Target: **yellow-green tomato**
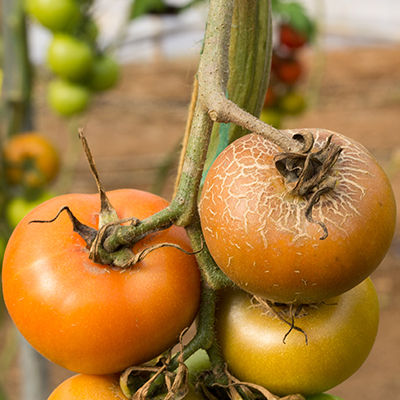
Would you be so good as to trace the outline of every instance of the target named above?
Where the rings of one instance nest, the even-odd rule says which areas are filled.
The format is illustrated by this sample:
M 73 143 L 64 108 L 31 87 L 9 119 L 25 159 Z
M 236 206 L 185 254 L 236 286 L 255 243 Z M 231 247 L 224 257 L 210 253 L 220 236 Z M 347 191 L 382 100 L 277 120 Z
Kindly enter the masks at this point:
M 80 5 L 74 0 L 26 0 L 26 8 L 29 14 L 33 15 L 38 21 L 41 24 L 45 27 L 53 31 L 69 31 L 76 28 L 81 18 Z
M 304 96 L 300 93 L 293 91 L 284 95 L 279 101 L 279 107 L 282 112 L 286 114 L 293 115 L 297 115 L 303 112 L 306 108 L 307 104 Z
M 107 55 L 103 55 L 95 59 L 92 71 L 89 80 L 89 86 L 91 90 L 97 91 L 101 91 L 109 89 L 116 85 L 118 81 L 120 74 L 120 69 L 119 65 L 113 57 Z
M 63 116 L 69 116 L 81 113 L 87 109 L 91 98 L 91 92 L 86 86 L 59 79 L 50 82 L 48 88 L 47 96 L 49 105 L 54 111 Z
M 189 372 L 189 377 L 191 382 L 195 383 L 199 375 L 205 370 L 211 369 L 211 364 L 207 353 L 204 349 L 199 349 L 191 356 L 184 362 L 187 367 Z
M 24 197 L 18 197 L 11 199 L 8 203 L 6 207 L 6 215 L 7 221 L 13 230 L 23 218 L 30 212 L 40 204 L 48 200 L 53 197 L 52 193 L 47 191 L 43 191 L 39 196 L 32 199 L 28 199 Z
M 260 119 L 264 122 L 278 129 L 281 127 L 282 118 L 282 114 L 278 110 L 271 108 L 264 108 L 261 112 Z
M 250 382 L 263 386 L 272 392 L 280 396 L 297 393 L 308 396 L 324 392 L 345 381 L 363 364 L 371 350 L 377 334 L 379 317 L 379 308 L 377 296 L 372 282 L 369 278 L 349 291 L 322 303 L 306 306 L 298 312 L 295 322 L 295 326 L 302 329 L 304 333 L 294 329 L 285 338 L 290 326 L 276 317 L 276 315 L 258 302 L 249 293 L 239 290 L 222 291 L 217 311 L 217 338 L 230 372 L 241 381 Z M 285 317 L 290 323 L 291 317 Z
M 53 39 L 48 50 L 47 59 L 50 67 L 54 73 L 65 79 L 68 79 L 74 81 L 79 81 L 86 78 L 88 76 L 92 69 L 94 61 L 94 55 L 91 46 L 86 42 L 78 39 L 70 35 L 62 33 L 59 33 L 54 35 Z

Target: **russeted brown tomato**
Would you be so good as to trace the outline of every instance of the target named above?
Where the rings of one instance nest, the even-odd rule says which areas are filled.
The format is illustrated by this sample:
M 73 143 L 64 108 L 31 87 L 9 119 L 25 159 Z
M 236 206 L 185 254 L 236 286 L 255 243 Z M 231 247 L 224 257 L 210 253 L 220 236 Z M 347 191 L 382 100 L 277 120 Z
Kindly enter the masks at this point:
M 37 207 L 19 223 L 8 242 L 3 265 L 3 287 L 6 306 L 16 326 L 32 346 L 53 362 L 75 372 L 90 374 L 110 374 L 147 361 L 157 356 L 176 343 L 182 330 L 190 325 L 196 316 L 199 307 L 201 287 L 199 271 L 194 257 L 172 247 L 163 247 L 151 252 L 140 262 L 126 269 L 96 264 L 89 259 L 85 241 L 73 231 L 71 222 L 66 213 L 62 213 L 53 223 L 28 223 L 33 220 L 51 220 L 63 206 L 68 206 L 78 220 L 91 227 L 97 228 L 100 205 L 99 195 L 77 194 L 68 194 L 51 199 Z M 153 194 L 136 190 L 115 190 L 107 193 L 120 218 L 135 217 L 141 219 L 148 217 L 168 206 L 167 201 Z M 192 251 L 184 229 L 174 226 L 169 229 L 148 236 L 134 245 L 133 252 L 137 253 L 150 246 L 162 243 L 173 243 L 188 251 Z
M 327 175 L 336 181 L 333 191 L 321 195 L 319 200 L 312 208 L 312 222 L 307 218 L 305 210 L 309 203 L 305 197 L 289 193 L 288 184 L 275 166 L 274 158 L 281 150 L 261 135 L 250 134 L 232 143 L 218 157 L 208 172 L 203 189 L 199 209 L 204 237 L 213 258 L 229 278 L 246 291 L 273 301 L 285 303 L 312 303 L 344 293 L 365 279 L 378 266 L 388 250 L 394 233 L 396 218 L 396 204 L 390 183 L 384 172 L 373 157 L 362 145 L 347 137 L 327 130 L 311 129 L 315 137 L 315 146 L 320 149 L 332 134 L 332 142 L 341 146 L 343 151 Z M 323 228 L 316 222 L 324 223 L 329 235 L 323 241 Z M 287 134 L 293 135 L 299 132 L 291 129 Z

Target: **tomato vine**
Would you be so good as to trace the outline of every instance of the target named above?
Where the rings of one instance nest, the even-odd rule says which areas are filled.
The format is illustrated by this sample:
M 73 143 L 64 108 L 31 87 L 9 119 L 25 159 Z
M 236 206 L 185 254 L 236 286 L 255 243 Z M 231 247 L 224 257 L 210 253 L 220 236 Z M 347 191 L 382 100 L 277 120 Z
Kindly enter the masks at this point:
M 168 398 L 182 398 L 187 392 L 187 371 L 183 363 L 200 349 L 206 350 L 212 369 L 199 380 L 199 384 L 210 399 L 216 398 L 210 390 L 221 391 L 232 399 L 258 399 L 277 400 L 281 398 L 254 382 L 246 383 L 231 375 L 217 340 L 217 313 L 217 301 L 220 289 L 237 286 L 247 291 L 249 295 L 263 297 L 272 312 L 277 306 L 290 307 L 289 331 L 283 337 L 284 343 L 290 333 L 302 333 L 308 346 L 308 334 L 294 324 L 294 316 L 303 310 L 301 301 L 317 308 L 327 298 L 341 295 L 340 290 L 329 292 L 320 282 L 314 283 L 322 274 L 318 272 L 307 289 L 309 279 L 299 277 L 300 270 L 290 269 L 284 273 L 291 274 L 287 291 L 274 281 L 264 278 L 269 271 L 262 266 L 256 270 L 258 253 L 253 253 L 254 281 L 240 277 L 235 280 L 218 262 L 206 234 L 202 229 L 202 196 L 199 208 L 199 202 L 205 173 L 221 151 L 239 137 L 251 132 L 257 135 L 247 135 L 246 140 L 251 140 L 254 136 L 275 145 L 274 149 L 262 150 L 270 156 L 278 147 L 279 155 L 274 155 L 274 173 L 279 172 L 279 181 L 288 197 L 307 199 L 303 217 L 314 229 L 316 223 L 324 231 L 320 239 L 324 240 L 330 235 L 324 221 L 312 218 L 312 210 L 322 196 L 335 188 L 338 179 L 329 175 L 343 149 L 329 137 L 324 144 L 314 142 L 314 135 L 319 135 L 319 130 L 285 132 L 277 130 L 259 119 L 268 84 L 272 48 L 271 31 L 271 0 L 248 1 L 244 0 L 211 0 L 203 48 L 197 72 L 175 193 L 171 203 L 163 202 L 156 213 L 142 219 L 119 217 L 100 180 L 82 129 L 79 134 L 98 188 L 101 203 L 96 230 L 85 214 L 87 225 L 80 223 L 69 206 L 63 206 L 54 218 L 46 221 L 34 219 L 29 223 L 53 223 L 65 210 L 72 223 L 72 229 L 82 237 L 79 257 L 87 257 L 101 270 L 100 265 L 106 266 L 124 280 L 123 272 L 152 251 L 164 246 L 179 247 L 178 244 L 158 243 L 145 247 L 143 252 L 134 253 L 133 248 L 141 240 L 171 227 L 186 231 L 194 251 L 184 253 L 195 254 L 201 275 L 201 302 L 197 317 L 197 329 L 194 337 L 173 356 L 162 357 L 156 365 L 148 368 L 154 375 L 139 376 L 129 373 L 136 370 L 143 371 L 142 367 L 129 369 L 122 375 L 124 395 L 135 400 L 151 397 L 168 388 Z M 117 360 L 115 370 L 100 363 L 93 372 L 90 360 L 83 370 L 86 373 L 111 373 L 119 371 L 131 362 L 141 363 L 146 358 L 141 356 L 127 360 Z M 198 307 L 200 284 L 196 263 L 192 260 L 197 281 L 197 299 L 182 325 L 190 324 Z M 377 303 L 374 299 L 374 317 L 369 330 L 369 345 L 373 345 L 378 319 Z M 373 268 L 384 251 L 391 233 L 389 228 L 379 246 L 381 251 L 373 261 Z M 303 394 L 285 394 L 292 389 L 279 389 L 286 400 L 304 400 Z M 13 259 L 12 252 L 19 253 L 19 243 L 13 244 L 7 254 L 7 260 Z M 348 285 L 347 290 L 354 288 L 361 280 L 359 273 Z M 257 145 L 243 145 L 240 138 L 241 154 Z M 340 142 L 352 149 L 358 145 L 344 139 Z M 7 279 L 12 280 L 14 266 L 11 260 Z M 270 265 L 276 255 L 267 255 L 265 263 Z M 339 257 L 330 255 L 329 262 L 340 263 Z M 51 212 L 63 201 L 64 197 L 52 204 Z M 176 336 L 174 331 L 167 342 L 169 347 Z M 393 219 L 394 210 L 387 212 L 387 219 Z M 240 256 L 237 263 L 249 268 Z M 223 259 L 221 264 L 229 266 L 231 260 Z M 376 207 L 382 209 L 385 205 L 382 199 Z M 257 286 L 260 281 L 267 286 L 266 290 Z M 294 244 L 295 257 L 299 258 L 299 252 Z M 117 201 L 120 195 L 113 193 L 111 197 Z M 307 237 L 315 236 L 314 232 L 305 232 Z M 390 193 L 386 180 L 382 186 Z M 8 292 L 11 308 L 14 300 Z M 313 389 L 307 389 L 306 394 L 314 394 Z M 94 317 L 94 326 L 100 325 Z M 217 171 L 218 179 L 224 174 Z M 280 276 L 283 269 L 276 268 Z M 222 251 L 229 259 L 228 251 Z M 77 197 L 73 203 L 77 208 Z M 238 197 L 245 197 L 241 191 Z M 233 246 L 240 248 L 236 241 Z M 270 294 L 271 286 L 275 292 Z M 249 240 L 248 247 L 253 247 Z M 324 132 L 319 139 L 328 133 Z
M 193 110 L 187 134 L 187 145 L 184 149 L 182 165 L 175 195 L 170 205 L 162 211 L 143 220 L 139 224 L 114 227 L 111 234 L 106 236 L 101 246 L 111 254 L 115 254 L 119 249 L 130 246 L 145 233 L 153 231 L 157 227 L 172 224 L 185 227 L 194 249 L 203 248 L 196 256 L 202 275 L 203 286 L 202 299 L 196 336 L 183 349 L 183 358 L 186 359 L 200 348 L 208 350 L 212 367 L 224 372 L 224 360 L 219 351 L 215 338 L 215 312 L 217 295 L 216 290 L 232 284 L 215 263 L 204 244 L 197 207 L 198 197 L 205 163 L 214 123 L 232 123 L 244 128 L 243 134 L 248 131 L 256 132 L 263 135 L 286 151 L 300 151 L 303 147 L 302 142 L 295 140 L 258 119 L 258 117 L 244 110 L 226 96 L 230 73 L 229 54 L 229 46 L 231 38 L 231 29 L 235 6 L 235 0 L 212 0 L 210 4 L 206 33 L 195 85 L 196 95 L 193 99 Z M 221 373 L 213 376 L 212 382 L 229 386 L 229 374 Z M 261 105 L 265 96 L 268 78 L 263 78 L 264 85 L 258 94 L 257 104 Z M 149 389 L 148 395 L 152 394 L 163 381 L 162 374 Z M 171 372 L 178 367 L 178 353 L 167 366 Z M 257 2 L 238 2 L 244 7 L 258 8 Z M 270 24 L 271 13 L 269 1 L 261 1 L 266 8 Z M 267 53 L 271 51 L 271 43 L 263 37 L 264 43 L 267 47 Z M 260 106 L 254 110 L 257 115 L 261 110 Z M 303 397 L 299 395 L 292 395 L 292 399 Z M 272 394 L 267 399 L 277 399 Z M 269 69 L 265 68 L 264 74 L 268 74 Z M 270 30 L 264 33 L 270 37 Z

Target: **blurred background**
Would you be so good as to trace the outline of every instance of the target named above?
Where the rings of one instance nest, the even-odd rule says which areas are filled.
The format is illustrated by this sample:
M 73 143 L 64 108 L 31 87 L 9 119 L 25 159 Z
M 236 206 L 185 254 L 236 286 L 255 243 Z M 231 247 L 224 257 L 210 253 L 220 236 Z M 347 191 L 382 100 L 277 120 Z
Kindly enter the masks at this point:
M 107 190 L 127 187 L 152 191 L 170 199 L 176 171 L 177 157 L 184 129 L 207 16 L 207 1 L 198 1 L 186 9 L 187 1 L 167 1 L 164 9 L 146 12 L 132 19 L 132 0 L 95 0 L 87 9 L 97 27 L 96 44 L 106 54 L 111 55 L 118 65 L 118 77 L 107 90 L 90 89 L 90 102 L 77 111 L 59 110 L 54 100 L 49 102 L 49 86 L 57 74 L 49 59 L 49 49 L 54 39 L 54 33 L 29 14 L 27 20 L 27 51 L 33 73 L 31 100 L 31 127 L 52 144 L 58 156 L 58 174 L 43 185 L 39 192 L 48 196 L 69 192 L 95 193 L 96 186 L 77 138 L 77 128 L 83 126 L 104 185 Z M 339 132 L 360 141 L 378 159 L 391 180 L 396 198 L 400 198 L 400 2 L 396 0 L 298 0 L 298 4 L 312 26 L 310 38 L 294 49 L 283 43 L 279 32 L 284 19 L 278 11 L 274 15 L 274 57 L 271 74 L 270 97 L 266 100 L 261 118 L 279 128 L 298 128 L 319 127 Z M 359 371 L 347 381 L 330 392 L 349 400 L 400 399 L 400 226 L 398 220 L 396 235 L 388 255 L 373 276 L 381 306 L 381 324 L 376 343 L 369 358 Z M 4 311 L 0 327 L 0 382 L 4 393 L 0 399 L 17 400 L 40 400 L 24 388 L 25 371 L 33 368 L 23 362 L 25 348 Z M 24 206 L 29 208 L 40 196 L 31 201 L 32 191 L 26 189 L 26 182 L 19 188 L 12 187 L 2 204 L 7 211 L 2 214 L 7 221 L 6 235 L 21 215 L 10 217 L 13 202 L 24 200 Z M 49 363 L 39 361 L 47 384 L 43 393 L 47 393 L 72 373 Z M 281 67 L 288 60 L 295 66 L 283 77 Z M 4 42 L 2 60 L 3 66 L 10 53 Z M 4 101 L 8 84 L 4 80 L 2 97 Z M 2 132 L 3 148 L 9 134 Z M 3 14 L 6 0 L 0 0 Z

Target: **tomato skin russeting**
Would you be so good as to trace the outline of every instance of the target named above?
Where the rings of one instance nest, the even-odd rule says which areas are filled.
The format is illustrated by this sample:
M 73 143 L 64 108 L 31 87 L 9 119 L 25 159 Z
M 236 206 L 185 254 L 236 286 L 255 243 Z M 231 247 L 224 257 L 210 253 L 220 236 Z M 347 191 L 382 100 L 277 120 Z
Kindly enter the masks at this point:
M 307 396 L 324 392 L 340 384 L 357 371 L 366 359 L 374 343 L 378 329 L 379 319 L 379 308 L 378 299 L 372 282 L 369 278 L 348 292 L 319 304 L 304 307 L 293 323 L 305 333 L 293 329 L 288 335 L 290 326 L 276 317 L 274 313 L 264 308 L 245 291 L 231 289 L 221 292 L 217 313 L 217 339 L 229 370 L 239 380 L 264 386 L 274 394 L 281 396 L 297 393 Z
M 394 234 L 396 219 L 396 204 L 390 183 L 383 170 L 369 152 L 360 144 L 342 135 L 327 130 L 309 129 L 314 134 L 316 147 L 321 148 L 332 134 L 332 141 L 343 148 L 338 159 L 327 174 L 336 181 L 334 189 L 330 193 L 323 194 L 312 210 L 313 221 L 322 221 L 328 232 L 327 239 L 319 240 L 323 234 L 321 225 L 309 221 L 305 214 L 307 203 L 306 198 L 290 194 L 284 179 L 274 165 L 274 158 L 279 152 L 279 148 L 260 135 L 250 134 L 234 142 L 221 153 L 208 172 L 203 189 L 199 209 L 204 237 L 211 254 L 217 264 L 230 279 L 243 289 L 258 296 L 280 303 L 311 303 L 339 295 L 357 285 L 370 275 L 380 263 L 387 252 Z M 285 131 L 292 136 L 299 130 Z
M 16 326 L 32 346 L 53 362 L 75 372 L 90 374 L 107 374 L 121 371 L 130 366 L 145 362 L 157 356 L 176 343 L 181 332 L 192 323 L 198 311 L 201 293 L 200 273 L 194 256 L 188 255 L 176 248 L 164 247 L 151 252 L 140 262 L 125 270 L 96 264 L 88 258 L 88 250 L 83 239 L 72 230 L 72 223 L 64 212 L 52 223 L 28 223 L 33 220 L 51 220 L 63 206 L 68 206 L 78 220 L 85 224 L 97 229 L 100 202 L 99 195 L 70 194 L 53 198 L 37 207 L 20 222 L 14 231 L 7 246 L 3 267 L 3 284 L 6 306 Z M 150 193 L 125 189 L 106 193 L 121 218 L 134 217 L 141 219 L 148 217 L 168 206 L 167 201 Z M 192 251 L 184 228 L 174 226 L 167 230 L 152 234 L 134 245 L 132 250 L 136 253 L 152 245 L 163 243 L 175 243 L 187 251 Z

